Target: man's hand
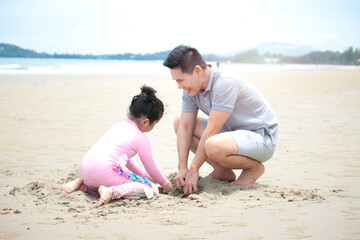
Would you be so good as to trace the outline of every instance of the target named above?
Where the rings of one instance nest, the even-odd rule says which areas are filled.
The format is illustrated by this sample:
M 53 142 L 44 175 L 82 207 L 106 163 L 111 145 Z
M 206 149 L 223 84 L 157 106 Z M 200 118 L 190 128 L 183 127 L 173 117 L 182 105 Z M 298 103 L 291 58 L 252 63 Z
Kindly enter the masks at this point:
M 198 193 L 197 185 L 199 177 L 199 171 L 191 168 L 190 169 L 187 174 L 185 184 L 184 188 L 183 186 L 183 191 L 185 195 L 189 195 L 193 193 Z
M 176 176 L 175 175 L 174 181 L 176 185 L 177 189 L 179 189 L 185 185 L 185 179 L 187 175 L 188 171 L 187 169 L 179 169 L 179 171 Z

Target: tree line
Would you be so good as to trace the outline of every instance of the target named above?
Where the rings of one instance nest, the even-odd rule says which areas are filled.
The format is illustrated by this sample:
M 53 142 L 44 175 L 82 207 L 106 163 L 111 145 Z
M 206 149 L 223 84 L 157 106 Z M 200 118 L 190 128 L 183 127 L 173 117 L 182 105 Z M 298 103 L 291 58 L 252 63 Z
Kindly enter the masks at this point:
M 313 52 L 300 56 L 294 57 L 290 56 L 286 56 L 275 54 L 267 53 L 260 55 L 257 49 L 253 49 L 234 55 L 235 56 L 225 58 L 214 55 L 208 55 L 206 59 L 213 61 L 225 61 L 229 60 L 233 62 L 252 63 L 263 63 L 270 59 L 278 63 L 286 63 L 309 64 L 319 64 L 342 65 L 360 65 L 360 49 L 353 49 L 353 47 L 349 47 L 346 51 L 342 52 L 324 51 L 317 51 Z
M 354 51 L 353 47 L 349 47 L 347 50 L 341 53 L 339 52 L 326 51 L 322 52 L 320 51 L 316 52 L 312 52 L 308 54 L 302 56 L 296 57 L 282 57 L 281 60 L 282 62 L 293 63 L 297 63 L 320 64 L 328 64 L 351 65 L 360 65 L 360 49 L 355 49 Z
M 360 49 L 353 49 L 353 47 L 349 47 L 346 51 L 342 52 L 324 51 L 316 51 L 300 56 L 294 57 L 268 53 L 261 55 L 257 49 L 251 49 L 229 57 L 225 57 L 213 54 L 208 54 L 204 55 L 205 61 L 228 61 L 246 63 L 264 63 L 268 59 L 273 59 L 278 63 L 318 64 L 350 65 L 360 65 Z M 0 46 L 0 57 L 10 57 L 33 58 L 53 58 L 76 59 L 98 59 L 121 60 L 165 60 L 170 51 L 165 51 L 153 53 L 141 54 L 128 53 L 120 54 L 94 55 L 89 54 L 85 55 L 77 54 L 50 54 L 42 52 L 41 54 L 33 50 L 24 49 L 15 45 L 1 43 Z
M 163 60 L 166 58 L 170 51 L 165 51 L 153 53 L 141 54 L 128 53 L 120 54 L 116 54 L 94 55 L 88 54 L 84 55 L 78 54 L 56 54 L 58 53 L 50 54 L 44 52 L 38 53 L 33 50 L 24 49 L 15 45 L 0 43 L 0 57 L 7 57 L 30 58 L 51 58 L 74 59 L 98 59 L 121 60 Z

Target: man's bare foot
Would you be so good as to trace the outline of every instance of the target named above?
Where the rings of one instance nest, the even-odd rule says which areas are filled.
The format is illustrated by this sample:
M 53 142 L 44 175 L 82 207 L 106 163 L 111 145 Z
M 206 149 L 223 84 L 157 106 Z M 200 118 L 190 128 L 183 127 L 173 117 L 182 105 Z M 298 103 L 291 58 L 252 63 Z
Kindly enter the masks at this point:
M 78 191 L 83 183 L 83 179 L 82 178 L 78 178 L 72 181 L 67 183 L 60 186 L 60 190 L 68 194 L 72 193 L 73 192 Z
M 221 168 L 217 168 L 209 175 L 211 176 L 215 179 L 222 181 L 233 182 L 235 181 L 236 177 L 235 173 L 232 171 L 234 170 Z
M 112 196 L 112 195 L 109 188 L 102 185 L 102 186 L 99 187 L 98 190 L 100 197 L 100 198 L 95 207 L 98 207 L 103 205 L 107 203 L 111 200 Z
M 237 186 L 243 189 L 247 189 L 251 187 L 262 174 L 264 173 L 265 169 L 263 164 L 261 163 L 259 163 L 256 168 L 246 169 L 248 170 L 243 170 L 241 174 L 238 178 L 234 183 Z

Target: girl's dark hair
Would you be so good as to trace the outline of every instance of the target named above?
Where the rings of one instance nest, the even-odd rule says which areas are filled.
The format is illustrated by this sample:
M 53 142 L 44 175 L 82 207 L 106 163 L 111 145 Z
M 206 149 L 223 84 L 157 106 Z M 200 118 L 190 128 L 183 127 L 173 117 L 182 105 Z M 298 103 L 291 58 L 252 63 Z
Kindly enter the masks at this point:
M 155 94 L 156 90 L 152 89 L 154 88 L 144 85 L 139 89 L 141 89 L 141 93 L 140 94 L 133 97 L 131 104 L 129 108 L 129 118 L 139 118 L 144 116 L 148 118 L 150 120 L 150 124 L 154 123 L 153 122 L 161 119 L 163 115 L 164 111 L 164 106 L 162 102 L 159 98 L 157 98 Z
M 180 67 L 180 68 L 183 73 L 192 74 L 194 69 L 196 65 L 198 65 L 203 69 L 205 69 L 207 65 L 206 64 L 198 50 L 189 46 L 180 45 L 176 47 L 175 47 L 169 54 L 167 58 L 163 63 L 163 65 L 171 69 L 174 69 Z

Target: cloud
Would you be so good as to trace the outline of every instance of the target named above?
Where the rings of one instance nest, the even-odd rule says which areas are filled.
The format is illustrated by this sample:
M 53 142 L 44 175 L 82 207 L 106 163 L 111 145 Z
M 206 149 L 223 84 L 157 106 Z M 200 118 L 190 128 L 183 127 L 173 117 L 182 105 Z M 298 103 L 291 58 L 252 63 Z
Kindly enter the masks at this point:
M 73 30 L 76 32 L 85 32 L 89 30 L 88 27 L 84 26 L 80 27 L 77 28 Z
M 327 33 L 329 34 L 325 34 L 324 37 L 324 38 L 329 39 L 337 39 L 338 37 L 338 35 L 334 33 Z

